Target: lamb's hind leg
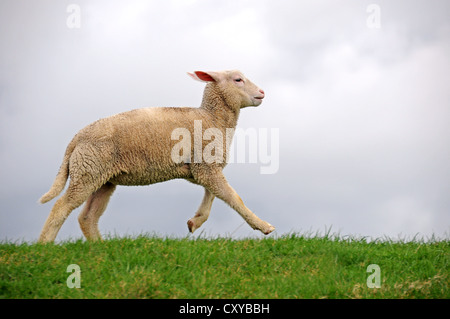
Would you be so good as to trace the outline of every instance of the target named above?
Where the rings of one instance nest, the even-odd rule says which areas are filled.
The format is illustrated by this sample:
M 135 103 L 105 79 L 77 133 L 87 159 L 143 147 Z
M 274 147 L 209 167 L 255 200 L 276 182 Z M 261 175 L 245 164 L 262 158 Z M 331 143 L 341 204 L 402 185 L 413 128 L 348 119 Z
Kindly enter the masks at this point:
M 82 231 L 85 236 L 88 240 L 101 240 L 101 235 L 98 228 L 98 223 L 99 219 L 105 210 L 108 204 L 109 200 L 115 189 L 116 185 L 108 182 L 95 192 L 91 194 L 78 218 L 79 223 Z
M 205 193 L 201 204 L 196 213 L 194 217 L 190 219 L 187 223 L 190 232 L 192 233 L 197 229 L 208 219 L 211 209 L 213 201 L 215 197 L 209 190 L 205 188 Z
M 55 239 L 62 225 L 66 219 L 73 210 L 81 205 L 89 196 L 96 188 L 90 187 L 79 187 L 72 180 L 67 190 L 63 196 L 57 200 L 50 213 L 46 221 L 42 230 L 39 238 L 39 242 L 53 242 Z

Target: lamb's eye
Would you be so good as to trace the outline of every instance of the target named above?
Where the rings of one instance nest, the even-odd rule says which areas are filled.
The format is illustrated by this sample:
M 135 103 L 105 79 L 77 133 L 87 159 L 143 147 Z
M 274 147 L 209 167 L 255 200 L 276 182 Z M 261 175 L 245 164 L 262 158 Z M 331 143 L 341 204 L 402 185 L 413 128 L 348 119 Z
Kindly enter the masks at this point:
M 235 82 L 240 82 L 244 81 L 240 78 L 236 79 L 235 78 Z

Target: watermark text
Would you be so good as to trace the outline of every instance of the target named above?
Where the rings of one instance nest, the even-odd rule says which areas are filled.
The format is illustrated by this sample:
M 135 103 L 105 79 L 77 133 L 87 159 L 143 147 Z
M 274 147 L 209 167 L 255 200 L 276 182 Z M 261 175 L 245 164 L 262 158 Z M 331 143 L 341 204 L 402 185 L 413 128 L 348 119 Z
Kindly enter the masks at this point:
M 172 147 L 171 154 L 172 160 L 176 163 L 205 163 L 209 164 L 216 163 L 261 163 L 260 174 L 274 174 L 278 172 L 279 166 L 279 128 L 273 128 L 269 129 L 265 128 L 249 128 L 245 129 L 239 128 L 230 128 L 222 129 L 211 127 L 203 129 L 201 120 L 194 120 L 193 132 L 186 128 L 177 128 L 172 131 L 171 138 L 174 141 L 179 141 Z

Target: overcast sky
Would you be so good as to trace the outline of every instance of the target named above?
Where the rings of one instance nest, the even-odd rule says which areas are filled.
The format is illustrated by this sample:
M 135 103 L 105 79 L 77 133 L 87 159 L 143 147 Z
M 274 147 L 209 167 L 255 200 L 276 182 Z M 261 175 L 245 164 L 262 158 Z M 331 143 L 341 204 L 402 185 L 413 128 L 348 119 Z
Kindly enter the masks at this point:
M 185 73 L 200 70 L 239 69 L 264 90 L 267 96 L 260 107 L 243 109 L 238 125 L 241 129 L 262 130 L 279 134 L 279 169 L 273 174 L 261 174 L 262 158 L 256 163 L 232 163 L 225 168 L 225 175 L 250 209 L 276 227 L 275 236 L 293 232 L 323 232 L 327 227 L 343 235 L 377 238 L 449 237 L 450 225 L 450 13 L 450 1 L 293 1 L 132 1 L 45 1 L 1 0 L 0 6 L 0 239 L 36 241 L 55 200 L 42 206 L 36 200 L 50 188 L 61 162 L 66 146 L 77 131 L 97 119 L 135 108 L 154 106 L 200 106 L 204 85 L 189 78 Z M 203 196 L 203 188 L 181 180 L 143 187 L 118 187 L 99 223 L 101 233 L 121 236 L 145 233 L 182 237 L 188 234 L 186 223 L 194 214 Z M 204 236 L 263 237 L 244 223 L 240 215 L 216 198 L 209 220 L 195 233 Z M 78 208 L 69 217 L 58 235 L 58 240 L 82 237 L 77 220 Z

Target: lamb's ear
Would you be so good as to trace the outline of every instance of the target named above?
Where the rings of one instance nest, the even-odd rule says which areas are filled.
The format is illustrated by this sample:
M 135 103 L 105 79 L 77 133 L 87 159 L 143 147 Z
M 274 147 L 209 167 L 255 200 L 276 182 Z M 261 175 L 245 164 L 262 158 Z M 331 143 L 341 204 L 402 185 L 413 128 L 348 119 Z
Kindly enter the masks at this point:
M 218 78 L 216 72 L 210 72 L 196 71 L 193 73 L 187 73 L 189 76 L 198 81 L 205 82 L 214 82 L 218 80 Z

